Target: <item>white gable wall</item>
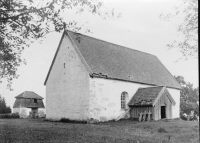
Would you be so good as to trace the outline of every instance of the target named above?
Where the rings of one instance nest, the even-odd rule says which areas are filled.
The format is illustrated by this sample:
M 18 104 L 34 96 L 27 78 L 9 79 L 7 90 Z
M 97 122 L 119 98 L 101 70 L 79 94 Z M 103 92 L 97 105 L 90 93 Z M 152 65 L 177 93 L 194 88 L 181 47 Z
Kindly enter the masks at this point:
M 106 79 L 100 78 L 90 78 L 90 108 L 89 112 L 90 118 L 96 119 L 100 121 L 105 121 L 109 120 L 116 119 L 126 111 L 121 109 L 121 93 L 125 91 L 126 92 L 128 93 L 129 99 L 128 98 L 129 102 L 133 96 L 139 88 L 142 88 L 151 87 L 153 86 L 143 84 L 128 82 L 123 81 Z M 180 91 L 175 89 L 168 88 L 169 91 L 176 103 L 176 106 L 172 107 L 172 113 L 173 113 L 172 117 L 175 118 L 179 117 L 180 103 Z
M 48 80 L 46 84 L 46 116 L 48 119 L 52 119 L 57 120 L 57 119 L 66 118 L 78 120 L 82 120 L 87 119 L 88 115 L 88 109 L 89 101 L 88 97 L 89 93 L 89 74 L 86 69 L 75 49 L 72 42 L 70 41 L 69 37 L 65 35 L 60 46 L 60 49 L 57 55 L 51 71 Z M 65 64 L 65 69 L 64 66 L 64 62 Z
M 180 90 L 169 88 L 167 88 L 173 99 L 175 100 L 176 104 L 175 106 L 172 106 L 172 118 L 179 118 L 180 116 Z

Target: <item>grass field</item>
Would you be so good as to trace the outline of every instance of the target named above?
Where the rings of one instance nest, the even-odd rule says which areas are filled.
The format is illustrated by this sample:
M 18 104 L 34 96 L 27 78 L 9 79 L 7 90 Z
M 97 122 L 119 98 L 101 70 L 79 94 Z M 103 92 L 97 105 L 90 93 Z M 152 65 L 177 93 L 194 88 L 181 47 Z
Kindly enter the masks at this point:
M 41 143 L 45 142 L 62 143 L 62 142 L 67 143 L 105 143 L 113 142 L 116 143 L 199 143 L 199 122 L 185 121 L 176 120 L 170 121 L 141 122 L 126 120 L 115 122 L 111 122 L 95 124 L 77 124 L 71 123 L 51 122 L 40 119 L 0 119 L 0 143 L 11 143 L 15 142 L 20 143 L 30 143 L 35 142 Z

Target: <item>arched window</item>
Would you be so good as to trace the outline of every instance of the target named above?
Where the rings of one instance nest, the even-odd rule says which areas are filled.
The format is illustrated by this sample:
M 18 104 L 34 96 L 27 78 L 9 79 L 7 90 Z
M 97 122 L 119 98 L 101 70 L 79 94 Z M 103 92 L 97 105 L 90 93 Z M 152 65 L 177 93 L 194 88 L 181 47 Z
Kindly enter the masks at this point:
M 122 92 L 121 97 L 121 109 L 125 109 L 123 110 L 127 109 L 128 93 L 126 92 Z

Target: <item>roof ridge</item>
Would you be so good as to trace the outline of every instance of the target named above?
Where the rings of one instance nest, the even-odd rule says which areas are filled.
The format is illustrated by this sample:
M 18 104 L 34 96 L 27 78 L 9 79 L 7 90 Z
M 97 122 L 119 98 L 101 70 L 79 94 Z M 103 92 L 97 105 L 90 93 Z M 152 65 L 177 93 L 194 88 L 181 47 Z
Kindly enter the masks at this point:
M 122 48 L 129 50 L 133 50 L 137 52 L 139 52 L 150 55 L 156 57 L 158 57 L 154 55 L 149 53 L 145 52 L 130 48 L 131 47 L 124 47 L 126 46 L 116 44 L 111 42 L 96 38 L 96 37 L 89 36 L 84 34 L 75 32 L 67 29 L 64 30 L 67 31 L 68 33 L 68 31 L 76 34 L 80 34 L 80 35 L 84 36 L 97 40 L 108 43 L 113 45 L 120 46 Z
M 32 91 L 24 91 L 27 92 L 34 92 Z

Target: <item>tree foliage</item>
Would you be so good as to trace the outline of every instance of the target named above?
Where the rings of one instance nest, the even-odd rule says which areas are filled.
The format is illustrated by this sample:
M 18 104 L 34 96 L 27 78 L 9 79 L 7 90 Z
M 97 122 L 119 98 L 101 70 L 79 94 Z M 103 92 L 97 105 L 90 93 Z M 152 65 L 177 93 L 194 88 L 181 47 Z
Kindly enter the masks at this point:
M 6 78 L 8 82 L 8 86 L 10 86 L 12 82 L 13 78 L 17 78 L 18 76 L 16 73 L 18 66 L 26 61 L 21 58 L 21 54 L 25 47 L 29 46 L 30 43 L 43 37 L 50 32 L 54 31 L 59 32 L 65 28 L 77 31 L 82 27 L 76 26 L 76 22 L 73 21 L 68 23 L 64 22 L 60 15 L 63 12 L 67 9 L 76 9 L 77 13 L 81 13 L 84 11 L 88 11 L 94 14 L 106 17 L 106 15 L 110 15 L 106 12 L 104 13 L 100 11 L 101 6 L 102 8 L 102 3 L 95 0 L 41 0 L 37 1 L 31 0 L 1 0 L 0 3 L 0 83 L 2 78 Z
M 192 111 L 194 111 L 194 114 L 199 116 L 199 87 L 195 88 L 194 89 L 193 84 L 185 82 L 183 77 L 181 76 L 175 76 L 176 80 L 180 83 L 181 87 L 181 90 L 180 95 L 181 93 L 180 101 L 180 105 L 181 115 L 182 117 L 185 112 L 188 116 L 191 112 Z
M 1 94 L 0 96 L 0 114 L 12 113 L 11 112 L 11 108 L 10 107 L 6 105 L 5 99 L 1 97 Z
M 184 20 L 178 25 L 177 30 L 178 32 L 182 33 L 183 36 L 184 37 L 178 40 L 174 40 L 171 44 L 168 44 L 168 47 L 173 48 L 179 48 L 179 49 L 182 54 L 184 58 L 197 58 L 198 56 L 198 0 L 179 0 L 181 1 L 181 5 L 177 6 L 175 9 L 176 12 L 175 13 L 171 13 L 165 16 L 163 18 L 168 20 L 173 17 L 182 17 L 180 18 Z M 160 16 L 162 17 L 164 16 Z

